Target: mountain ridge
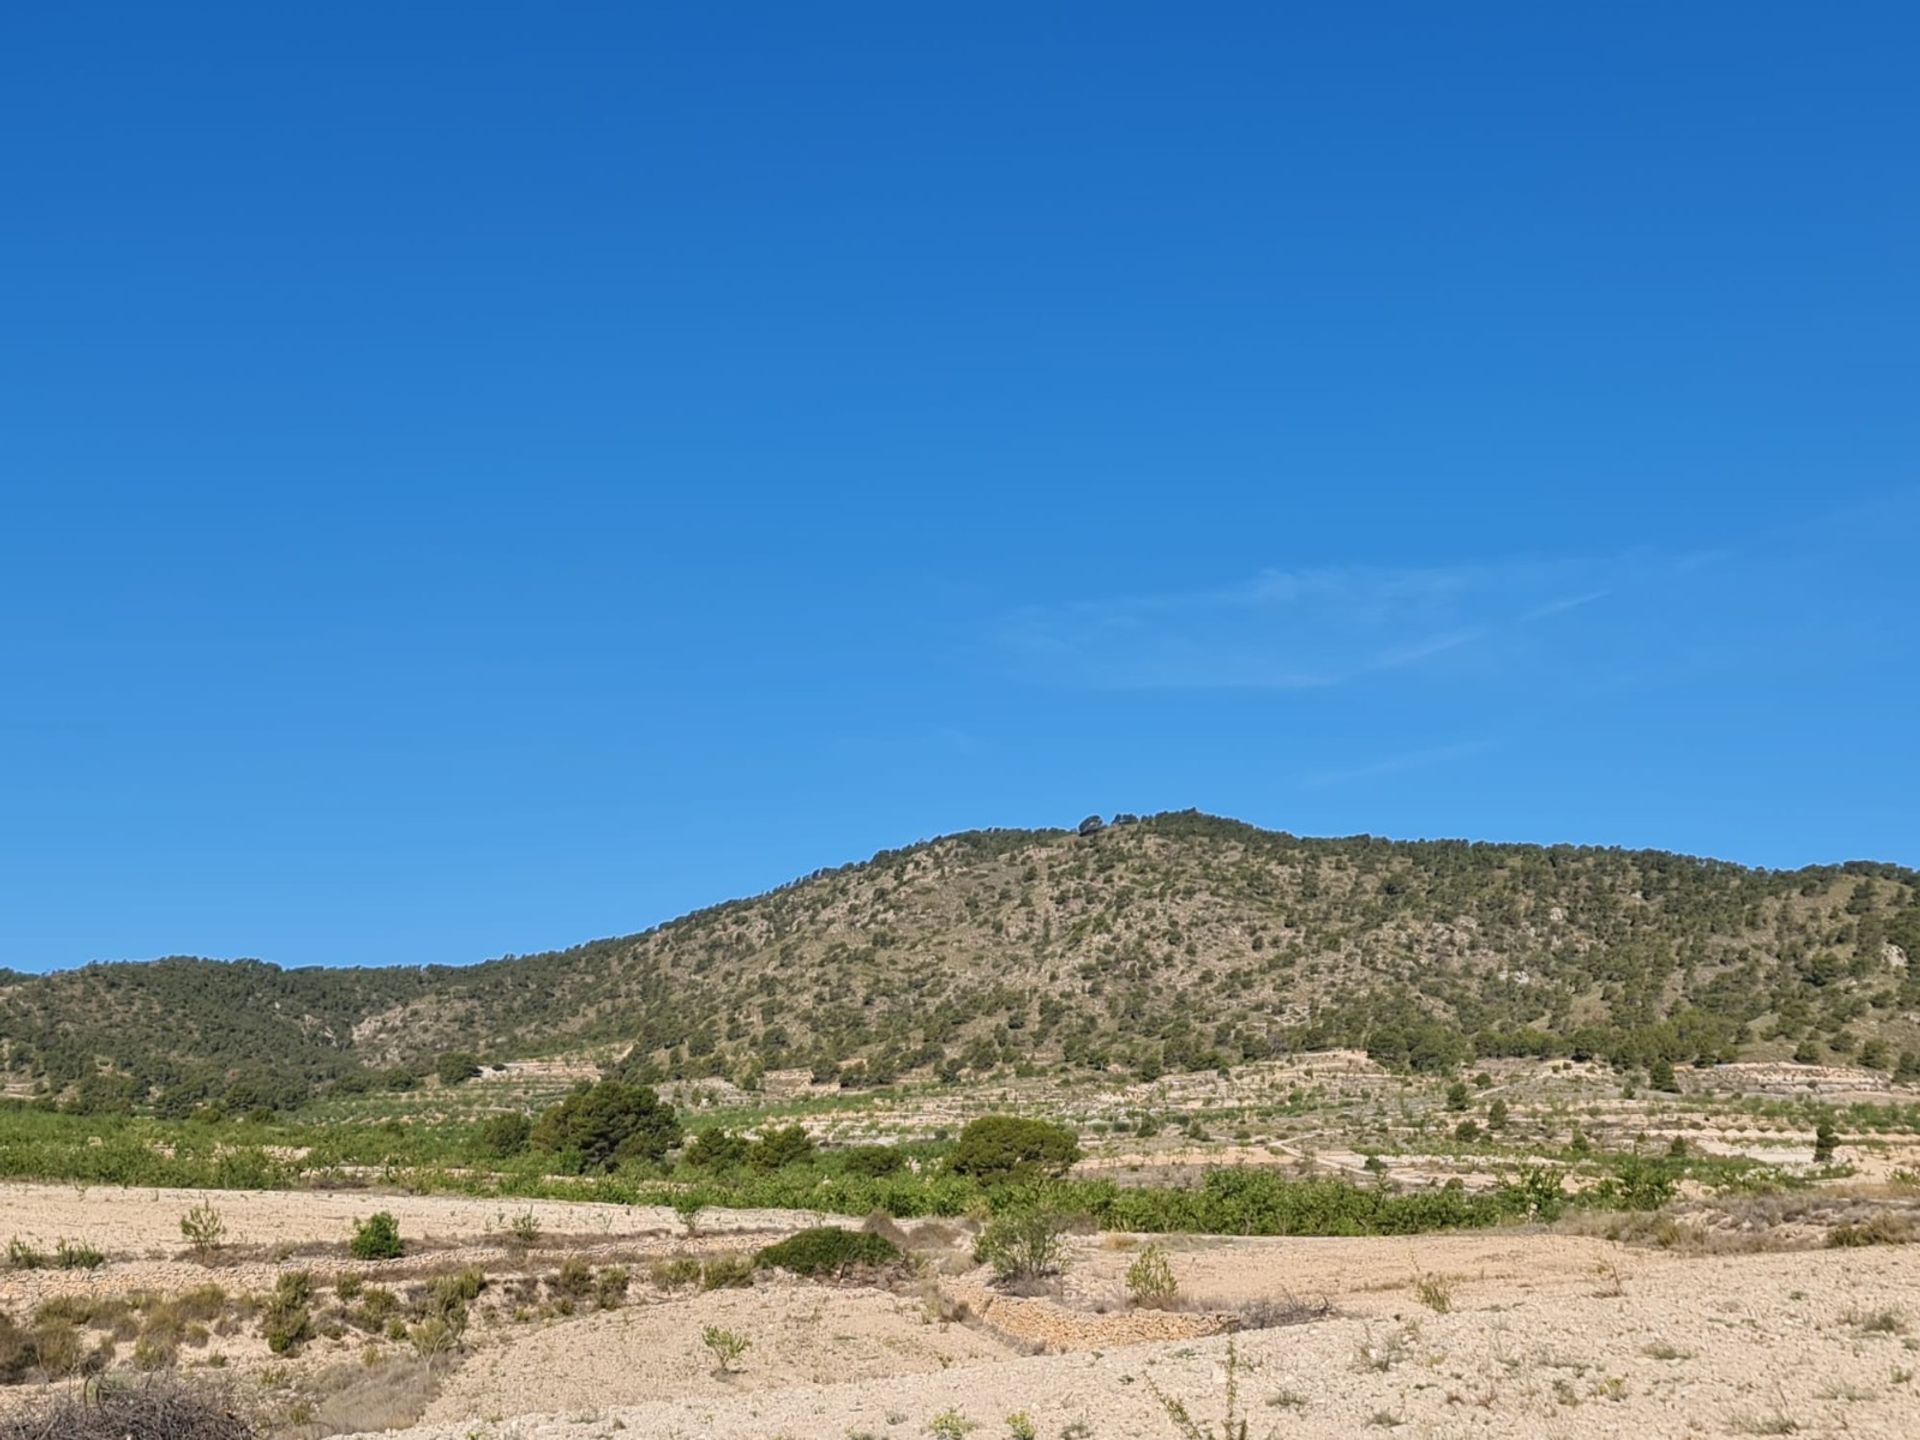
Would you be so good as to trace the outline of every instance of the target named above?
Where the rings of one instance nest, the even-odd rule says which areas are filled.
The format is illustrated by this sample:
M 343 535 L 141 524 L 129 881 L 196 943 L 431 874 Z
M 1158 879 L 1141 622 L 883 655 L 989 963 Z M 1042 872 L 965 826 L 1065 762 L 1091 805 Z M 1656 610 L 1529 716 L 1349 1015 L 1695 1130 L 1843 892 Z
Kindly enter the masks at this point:
M 0 1053 L 15 1087 L 78 1106 L 290 1105 L 316 1090 L 417 1083 L 437 1052 L 464 1049 L 489 1060 L 597 1046 L 632 1052 L 632 1074 L 755 1076 L 761 1069 L 800 1064 L 850 1085 L 1048 1063 L 1158 1071 L 1209 1067 L 1316 1044 L 1362 1044 L 1390 1063 L 1440 1067 L 1480 1053 L 1599 1053 L 1626 1065 L 1812 1050 L 1885 1062 L 1920 1043 L 1920 992 L 1906 958 L 1920 949 L 1920 872 L 1871 860 L 1778 871 L 1654 850 L 1497 842 L 1302 837 L 1187 811 L 1067 829 L 988 829 L 942 836 L 807 874 L 756 896 L 723 901 L 633 934 L 458 966 L 300 967 L 189 958 L 100 963 L 41 976 L 0 975 Z

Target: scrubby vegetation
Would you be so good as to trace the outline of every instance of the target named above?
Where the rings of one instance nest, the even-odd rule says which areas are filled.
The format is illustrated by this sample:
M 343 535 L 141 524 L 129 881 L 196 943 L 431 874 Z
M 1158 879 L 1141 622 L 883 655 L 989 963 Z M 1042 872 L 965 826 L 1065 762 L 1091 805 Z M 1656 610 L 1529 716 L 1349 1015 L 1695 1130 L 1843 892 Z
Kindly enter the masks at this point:
M 391 1213 L 382 1211 L 356 1223 L 348 1248 L 354 1258 L 362 1260 L 386 1260 L 400 1258 L 406 1251 L 396 1220 Z
M 807 1277 L 840 1276 L 857 1269 L 878 1267 L 896 1263 L 902 1258 L 900 1249 L 880 1235 L 827 1226 L 807 1229 L 759 1251 L 755 1259 L 758 1266 L 779 1268 Z
M 1441 1072 L 1475 1056 L 1595 1056 L 1651 1072 L 1663 1091 L 1677 1067 L 1749 1053 L 1853 1062 L 1920 1077 L 1920 913 L 1920 876 L 1896 866 L 1860 862 L 1777 873 L 1650 851 L 1293 837 L 1189 812 L 1069 831 L 974 831 L 888 853 L 626 938 L 469 967 L 297 970 L 181 959 L 0 979 L 4 1067 L 41 1085 L 47 1103 L 96 1114 L 150 1107 L 169 1118 L 256 1116 L 295 1108 L 320 1091 L 337 1097 L 439 1083 L 462 1092 L 483 1088 L 477 1057 L 616 1043 L 629 1052 L 614 1078 L 631 1085 L 714 1075 L 753 1086 L 768 1070 L 799 1066 L 826 1083 L 869 1089 L 914 1073 L 954 1077 L 1022 1066 L 1121 1067 L 1144 1078 L 1335 1045 L 1362 1046 L 1390 1065 Z
M 555 1167 L 569 1173 L 607 1172 L 628 1161 L 660 1161 L 679 1140 L 681 1127 L 672 1107 L 662 1105 L 652 1088 L 606 1079 L 596 1085 L 580 1088 L 543 1116 L 531 1133 L 531 1146 L 551 1157 Z
M 53 1390 L 0 1418 L 0 1440 L 161 1440 L 255 1440 L 257 1433 L 223 1393 L 169 1381 L 78 1393 Z
M 951 1171 L 990 1183 L 1020 1178 L 1056 1177 L 1064 1173 L 1081 1154 L 1075 1134 L 1061 1126 L 1037 1119 L 1007 1115 L 994 1115 L 977 1118 L 965 1125 L 948 1163 Z

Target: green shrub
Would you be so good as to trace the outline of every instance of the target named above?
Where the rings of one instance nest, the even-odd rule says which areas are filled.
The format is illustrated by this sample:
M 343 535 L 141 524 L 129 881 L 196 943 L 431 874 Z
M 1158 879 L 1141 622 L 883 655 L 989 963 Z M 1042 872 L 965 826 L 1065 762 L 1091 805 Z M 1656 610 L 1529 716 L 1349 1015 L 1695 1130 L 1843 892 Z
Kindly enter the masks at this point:
M 702 1277 L 702 1266 L 697 1258 L 690 1256 L 678 1256 L 656 1262 L 650 1267 L 649 1278 L 656 1287 L 663 1289 L 673 1289 L 699 1282 Z
M 57 1242 L 54 1258 L 56 1269 L 95 1269 L 104 1263 L 104 1253 L 86 1242 L 62 1239 Z
M 549 1288 L 556 1297 L 578 1301 L 591 1293 L 593 1286 L 593 1273 L 590 1265 L 579 1256 L 568 1256 L 562 1263 L 559 1271 L 548 1279 Z
M 716 1360 L 716 1373 L 723 1376 L 737 1372 L 740 1360 L 751 1344 L 750 1340 L 736 1332 L 709 1324 L 703 1329 L 702 1342 Z
M 730 1253 L 710 1257 L 701 1265 L 700 1278 L 701 1289 L 708 1291 L 725 1288 L 740 1288 L 751 1285 L 755 1268 L 755 1258 L 743 1254 Z
M 1056 1274 L 1065 1267 L 1066 1218 L 1055 1211 L 1032 1209 L 995 1217 L 985 1226 L 975 1246 L 975 1259 L 990 1265 L 1002 1283 L 1026 1283 Z
M 456 1309 L 463 1309 L 480 1295 L 487 1285 L 487 1279 L 483 1271 L 477 1267 L 469 1267 L 460 1271 L 439 1276 L 433 1281 L 428 1294 L 428 1313 L 445 1315 Z
M 478 1138 L 479 1149 L 485 1157 L 495 1159 L 511 1159 L 523 1153 L 528 1149 L 533 1126 L 527 1116 L 518 1112 L 503 1112 L 489 1117 L 480 1127 Z
M 399 1258 L 404 1254 L 405 1247 L 395 1219 L 389 1212 L 378 1212 L 365 1220 L 357 1223 L 349 1245 L 350 1252 L 354 1258 L 362 1260 L 383 1260 Z
M 9 1241 L 7 1249 L 7 1261 L 11 1269 L 41 1269 L 46 1263 L 46 1256 L 26 1241 L 22 1240 L 16 1236 Z
M 372 1335 L 382 1333 L 399 1308 L 398 1298 L 392 1290 L 378 1286 L 365 1286 L 358 1294 L 358 1303 L 347 1315 L 348 1322 Z
M 744 1138 L 727 1129 L 711 1129 L 698 1134 L 685 1148 L 682 1157 L 686 1164 L 699 1168 L 719 1171 L 733 1168 L 745 1163 L 751 1146 Z
M 448 1086 L 461 1084 L 480 1075 L 481 1070 L 477 1057 L 467 1052 L 448 1052 L 440 1055 L 435 1062 L 435 1073 L 442 1084 Z
M 203 1201 L 189 1209 L 180 1219 L 180 1230 L 196 1256 L 204 1262 L 209 1262 L 222 1246 L 226 1231 L 225 1223 L 219 1212 L 210 1202 Z
M 263 1312 L 262 1333 L 274 1355 L 294 1354 L 313 1334 L 310 1306 L 313 1292 L 311 1277 L 304 1270 L 281 1273 Z
M 544 1114 L 530 1135 L 532 1146 L 584 1172 L 606 1172 L 629 1160 L 660 1161 L 680 1139 L 680 1124 L 672 1107 L 661 1102 L 652 1088 L 606 1080 L 574 1092 Z
M 1081 1155 L 1075 1134 L 1064 1127 L 1036 1119 L 1005 1115 L 978 1117 L 964 1127 L 948 1163 L 952 1172 L 990 1183 L 1025 1177 L 1062 1175 Z
M 781 1268 L 802 1276 L 841 1275 L 856 1268 L 885 1266 L 903 1258 L 898 1248 L 881 1236 L 829 1226 L 803 1230 L 785 1240 L 763 1248 L 755 1258 L 755 1264 L 763 1268 Z
M 815 1145 L 810 1135 L 803 1126 L 796 1124 L 766 1131 L 753 1145 L 748 1155 L 749 1162 L 755 1169 L 765 1172 L 776 1171 L 811 1160 L 815 1153 Z
M 1164 1250 L 1159 1244 L 1150 1244 L 1144 1248 L 1129 1267 L 1126 1277 L 1128 1291 L 1135 1304 L 1144 1308 L 1165 1308 L 1172 1304 L 1177 1292 L 1177 1282 Z
M 601 1270 L 595 1280 L 594 1290 L 596 1305 L 603 1310 L 617 1308 L 625 1302 L 630 1282 L 629 1272 L 624 1267 L 610 1266 Z
M 899 1173 L 905 1167 L 905 1157 L 897 1147 L 886 1145 L 863 1145 L 850 1148 L 840 1153 L 841 1167 L 846 1173 L 871 1178 L 881 1178 Z

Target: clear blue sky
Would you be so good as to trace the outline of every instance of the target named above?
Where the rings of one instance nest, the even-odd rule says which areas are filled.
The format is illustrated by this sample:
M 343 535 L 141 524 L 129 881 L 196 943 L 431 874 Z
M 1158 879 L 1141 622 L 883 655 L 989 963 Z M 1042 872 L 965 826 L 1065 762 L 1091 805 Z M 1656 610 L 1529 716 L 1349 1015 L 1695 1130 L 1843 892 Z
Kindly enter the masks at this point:
M 446 6 L 43 6 L 8 17 L 0 77 L 0 963 L 29 969 L 178 952 L 329 963 L 463 961 L 616 933 L 937 832 L 1193 806 L 1295 831 L 1654 845 L 1778 866 L 1862 856 L 1920 864 L 1920 201 L 1913 6 L 1501 6 Z

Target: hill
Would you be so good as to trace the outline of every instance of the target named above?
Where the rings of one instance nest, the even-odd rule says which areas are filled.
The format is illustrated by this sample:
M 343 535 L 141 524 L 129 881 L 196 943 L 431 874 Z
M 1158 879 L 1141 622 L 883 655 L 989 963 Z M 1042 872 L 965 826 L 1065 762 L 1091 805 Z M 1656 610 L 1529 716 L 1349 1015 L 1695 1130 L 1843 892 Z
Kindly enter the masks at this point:
M 1599 1054 L 1631 1067 L 1762 1054 L 1891 1066 L 1920 1043 L 1920 873 L 1866 861 L 1775 872 L 1653 851 L 1356 838 L 1307 839 L 1188 812 L 1067 831 L 978 831 L 931 840 L 687 916 L 638 935 L 465 967 L 282 970 L 269 964 L 185 959 L 97 965 L 41 977 L 0 974 L 0 1055 L 17 1084 L 83 1107 L 293 1104 L 314 1089 L 419 1084 L 441 1052 L 468 1051 L 486 1061 L 605 1045 L 636 1075 L 755 1075 L 797 1065 L 853 1085 L 1023 1065 L 1116 1066 L 1143 1073 L 1222 1066 L 1295 1048 L 1358 1044 L 1390 1064 L 1440 1069 L 1480 1054 Z

